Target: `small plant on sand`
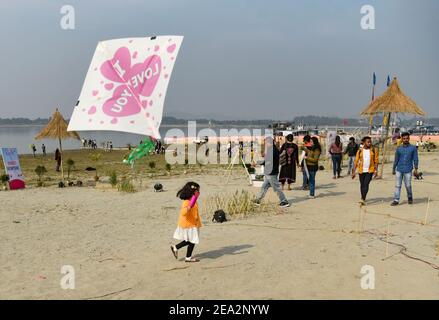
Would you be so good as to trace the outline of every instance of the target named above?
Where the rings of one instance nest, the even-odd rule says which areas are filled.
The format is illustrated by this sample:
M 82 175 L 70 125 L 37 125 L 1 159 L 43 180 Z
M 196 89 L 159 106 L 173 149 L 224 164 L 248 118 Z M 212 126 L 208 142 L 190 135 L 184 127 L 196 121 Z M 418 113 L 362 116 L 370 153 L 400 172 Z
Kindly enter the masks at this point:
M 47 173 L 47 169 L 43 166 L 39 165 L 34 170 L 38 177 L 38 181 L 37 184 L 39 187 L 43 186 L 43 182 L 42 179 L 44 175 L 45 174 Z
M 136 191 L 134 187 L 134 186 L 130 180 L 126 179 L 123 180 L 118 183 L 117 187 L 119 192 L 133 193 Z
M 6 174 L 2 174 L 0 177 L 1 185 L 2 183 L 2 188 L 3 190 L 7 190 L 7 184 L 9 180 L 9 176 Z
M 114 170 L 110 172 L 110 177 L 109 181 L 111 185 L 113 188 L 117 186 L 118 182 L 117 174 Z
M 97 165 L 101 158 L 101 154 L 99 153 L 92 153 L 94 154 L 90 154 L 90 159 L 94 162 L 96 163 L 95 168 Z M 96 167 L 95 174 L 95 178 L 94 176 L 95 181 L 97 181 L 99 180 L 98 171 Z
M 74 167 L 75 163 L 74 160 L 73 160 L 69 158 L 69 159 L 66 160 L 67 170 L 67 180 L 70 180 L 70 176 L 71 172 Z
M 148 164 L 149 168 L 153 170 L 154 168 L 155 170 L 156 165 L 155 161 L 150 161 Z
M 169 175 L 170 175 L 172 167 L 169 163 L 166 163 L 165 168 L 168 174 Z

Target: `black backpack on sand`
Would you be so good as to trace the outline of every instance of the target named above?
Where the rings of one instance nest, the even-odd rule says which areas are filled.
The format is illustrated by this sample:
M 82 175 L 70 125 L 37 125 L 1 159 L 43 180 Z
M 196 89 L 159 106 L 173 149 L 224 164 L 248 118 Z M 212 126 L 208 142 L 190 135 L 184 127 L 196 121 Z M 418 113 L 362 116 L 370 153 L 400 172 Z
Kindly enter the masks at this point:
M 226 213 L 222 210 L 217 210 L 216 212 L 215 210 L 213 217 L 212 222 L 215 221 L 215 222 L 222 223 L 227 221 L 226 217 Z

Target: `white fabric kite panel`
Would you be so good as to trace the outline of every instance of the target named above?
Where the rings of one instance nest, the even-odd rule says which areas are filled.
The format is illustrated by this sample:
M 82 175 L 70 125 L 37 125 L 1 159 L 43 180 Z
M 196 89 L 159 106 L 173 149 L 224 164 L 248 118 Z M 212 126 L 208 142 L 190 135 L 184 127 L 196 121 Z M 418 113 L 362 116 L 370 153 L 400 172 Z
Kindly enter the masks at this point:
M 91 131 L 100 130 L 128 132 L 160 138 L 159 129 L 162 118 L 164 102 L 168 85 L 175 61 L 183 39 L 183 36 L 159 36 L 144 38 L 128 38 L 111 40 L 99 42 L 90 65 L 77 105 L 74 110 L 69 123 L 68 131 Z

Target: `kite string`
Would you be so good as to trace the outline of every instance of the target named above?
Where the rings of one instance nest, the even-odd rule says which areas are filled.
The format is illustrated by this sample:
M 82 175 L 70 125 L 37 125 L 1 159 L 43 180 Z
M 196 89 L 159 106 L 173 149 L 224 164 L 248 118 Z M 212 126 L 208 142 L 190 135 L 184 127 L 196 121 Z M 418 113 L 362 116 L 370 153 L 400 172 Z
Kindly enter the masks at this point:
M 366 210 L 366 213 L 369 214 L 369 213 L 371 214 L 385 216 L 393 219 L 398 220 L 404 221 L 410 223 L 423 225 L 432 227 L 437 228 L 439 228 L 439 225 L 433 224 L 424 224 L 420 221 L 416 221 L 408 219 L 406 219 L 394 216 L 394 215 L 382 213 Z
M 383 242 L 394 245 L 400 248 L 400 251 L 396 254 L 401 254 L 408 258 L 422 262 L 430 266 L 434 269 L 439 270 L 439 265 L 437 265 L 433 263 L 411 255 L 407 253 L 408 249 L 407 247 L 402 244 L 390 241 L 385 238 L 382 238 L 385 236 L 382 234 L 378 233 L 367 230 L 362 232 L 377 236 L 377 239 Z
M 394 245 L 402 249 L 396 254 L 401 254 L 408 258 L 422 262 L 430 266 L 434 269 L 439 270 L 439 266 L 433 263 L 411 255 L 407 252 L 408 248 L 402 244 L 390 241 L 382 237 L 386 237 L 386 234 L 374 232 L 367 230 L 366 231 L 362 231 L 362 233 L 366 233 L 368 234 L 377 236 L 377 239 L 386 243 Z M 275 229 L 286 230 L 292 230 L 315 231 L 323 231 L 334 232 L 347 233 L 343 229 L 341 230 L 330 229 L 308 228 L 297 228 L 279 227 L 268 225 L 262 225 L 242 223 L 230 223 L 230 225 L 236 225 L 256 227 L 262 227 Z

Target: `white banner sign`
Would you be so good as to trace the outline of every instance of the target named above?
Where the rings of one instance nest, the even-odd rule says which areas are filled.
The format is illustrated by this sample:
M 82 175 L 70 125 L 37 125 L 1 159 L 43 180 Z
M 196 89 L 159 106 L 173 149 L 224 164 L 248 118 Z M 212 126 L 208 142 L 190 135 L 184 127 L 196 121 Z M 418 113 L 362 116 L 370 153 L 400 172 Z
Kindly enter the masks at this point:
M 67 131 L 92 131 L 96 130 L 119 131 L 151 136 L 155 138 L 160 138 L 159 129 L 162 118 L 164 102 L 168 85 L 175 61 L 183 39 L 183 36 L 159 36 L 147 38 L 132 38 L 118 39 L 99 42 L 90 65 L 77 105 L 74 109 Z
M 25 187 L 24 179 L 19 162 L 18 153 L 16 148 L 1 148 L 1 153 L 3 160 L 6 172 L 9 177 L 9 185 L 11 190 L 17 189 L 21 189 Z

